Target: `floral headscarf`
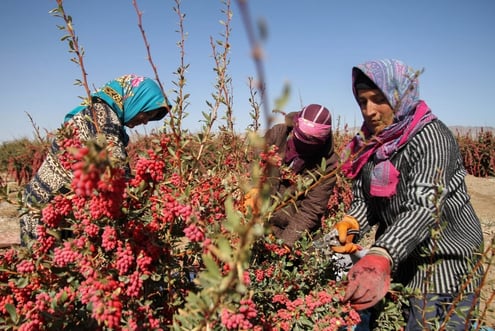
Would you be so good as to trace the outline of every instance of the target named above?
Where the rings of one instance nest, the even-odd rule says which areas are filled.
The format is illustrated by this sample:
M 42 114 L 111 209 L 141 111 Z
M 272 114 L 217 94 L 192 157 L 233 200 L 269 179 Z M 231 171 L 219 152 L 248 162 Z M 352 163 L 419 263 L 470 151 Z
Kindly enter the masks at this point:
M 342 167 L 344 174 L 350 178 L 355 178 L 372 155 L 375 159 L 376 165 L 373 171 L 371 194 L 375 196 L 389 197 L 395 194 L 399 173 L 389 160 L 392 154 L 408 141 L 412 136 L 428 123 L 436 118 L 426 104 L 419 99 L 418 80 L 418 73 L 401 61 L 389 59 L 366 62 L 353 68 L 352 72 L 353 86 L 353 91 L 356 101 L 358 97 L 355 85 L 356 77 L 361 73 L 368 77 L 383 93 L 394 110 L 394 123 L 389 126 L 374 136 L 363 122 L 360 134 L 356 135 L 346 148 L 347 160 Z
M 131 121 L 137 115 L 142 112 L 152 111 L 164 107 L 169 108 L 168 102 L 157 83 L 151 79 L 133 74 L 129 74 L 120 77 L 105 84 L 102 88 L 91 94 L 93 98 L 97 97 L 106 102 L 118 116 L 124 125 Z M 65 116 L 65 123 L 69 120 L 76 114 L 88 107 L 84 104 L 75 108 Z

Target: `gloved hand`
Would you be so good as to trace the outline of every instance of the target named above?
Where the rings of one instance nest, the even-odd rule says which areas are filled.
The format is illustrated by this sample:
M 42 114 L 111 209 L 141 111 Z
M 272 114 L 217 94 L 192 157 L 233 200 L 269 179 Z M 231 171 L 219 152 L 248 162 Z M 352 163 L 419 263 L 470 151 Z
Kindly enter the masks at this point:
M 351 254 L 361 249 L 361 246 L 353 243 L 355 235 L 359 233 L 359 225 L 356 219 L 352 216 L 346 215 L 343 219 L 335 224 L 334 229 L 336 229 L 338 233 L 338 237 L 339 241 L 342 246 L 333 246 L 331 247 L 333 251 L 338 253 L 345 254 L 343 253 Z
M 254 214 L 255 211 L 258 212 L 260 208 L 259 195 L 259 188 L 252 188 L 250 191 L 245 194 L 244 199 L 244 206 L 245 210 L 248 210 L 248 208 L 251 208 L 251 210 Z
M 346 289 L 344 298 L 342 300 L 344 303 L 350 301 L 352 307 L 357 310 L 361 310 L 369 308 L 373 306 L 385 296 L 390 286 L 391 276 L 391 264 L 389 259 L 382 255 L 372 254 L 368 254 L 358 261 L 349 271 L 347 276 L 348 282 Z

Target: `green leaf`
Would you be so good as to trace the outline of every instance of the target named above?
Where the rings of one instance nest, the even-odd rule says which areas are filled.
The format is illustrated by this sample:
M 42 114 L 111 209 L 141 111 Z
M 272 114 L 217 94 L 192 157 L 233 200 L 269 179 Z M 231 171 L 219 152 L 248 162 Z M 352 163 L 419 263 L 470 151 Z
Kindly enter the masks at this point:
M 59 231 L 51 229 L 47 229 L 47 233 L 54 237 L 58 240 L 62 239 L 61 238 L 61 235 Z
M 322 158 L 322 163 L 321 161 L 320 169 L 323 171 L 321 172 L 325 172 L 327 164 L 326 163 L 326 159 L 324 158 Z
M 12 320 L 16 325 L 19 319 L 18 315 L 17 315 L 15 306 L 9 303 L 6 303 L 4 307 L 8 312 Z
M 25 278 L 24 277 L 17 279 L 15 282 L 15 283 L 18 288 L 22 288 L 26 287 L 29 283 L 29 282 L 28 278 Z
M 67 300 L 68 296 L 66 291 L 62 291 L 61 295 L 59 297 L 58 301 L 61 302 L 65 302 Z
M 152 273 L 151 275 L 151 279 L 156 282 L 157 282 L 161 279 L 161 275 L 160 275 L 156 273 Z
M 211 121 L 211 113 L 207 113 L 203 111 L 201 112 L 203 117 L 204 118 L 206 119 L 204 120 Z
M 239 213 L 234 209 L 233 202 L 231 197 L 230 197 L 226 200 L 225 204 L 225 208 L 227 219 L 224 225 L 226 229 L 230 231 L 231 232 L 238 231 L 241 220 L 241 217 Z
M 207 271 L 209 275 L 213 277 L 213 279 L 221 279 L 221 273 L 219 268 L 215 261 L 213 260 L 212 256 L 208 255 L 204 255 L 203 257 L 203 261 L 206 267 L 206 271 Z
M 222 260 L 224 262 L 230 262 L 232 258 L 232 249 L 230 245 L 230 243 L 226 238 L 222 237 L 218 239 L 218 243 L 217 243 L 219 251 L 218 254 L 219 252 L 218 258 Z

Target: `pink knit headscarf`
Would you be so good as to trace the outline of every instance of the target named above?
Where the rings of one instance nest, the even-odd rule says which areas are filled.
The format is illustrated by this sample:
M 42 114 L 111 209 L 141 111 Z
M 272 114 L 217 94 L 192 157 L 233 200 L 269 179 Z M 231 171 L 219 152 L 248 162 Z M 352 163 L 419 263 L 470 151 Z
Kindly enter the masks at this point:
M 296 139 L 306 144 L 316 144 L 324 142 L 328 139 L 331 133 L 331 115 L 329 110 L 324 106 L 316 104 L 310 104 L 302 109 L 298 115 L 296 121 L 294 128 L 294 134 Z
M 319 158 L 328 146 L 333 144 L 332 138 L 331 121 L 331 115 L 328 109 L 323 106 L 316 104 L 310 104 L 302 109 L 296 116 L 293 131 L 287 142 L 287 147 L 284 159 L 285 163 L 291 166 L 294 172 L 298 173 L 303 170 L 308 160 Z

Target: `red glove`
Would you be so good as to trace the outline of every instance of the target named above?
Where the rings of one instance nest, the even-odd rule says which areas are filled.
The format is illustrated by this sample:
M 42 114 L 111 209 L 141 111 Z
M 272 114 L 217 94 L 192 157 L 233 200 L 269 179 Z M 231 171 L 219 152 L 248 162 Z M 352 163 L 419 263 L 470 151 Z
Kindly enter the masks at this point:
M 361 310 L 372 307 L 385 296 L 390 286 L 391 263 L 388 258 L 381 255 L 369 254 L 360 259 L 349 271 L 347 276 L 348 282 L 346 289 L 345 295 L 342 301 L 345 302 L 349 301 L 354 309 Z
M 360 246 L 353 243 L 354 237 L 355 235 L 349 233 L 359 233 L 360 228 L 357 220 L 353 216 L 345 215 L 343 219 L 335 224 L 334 227 L 338 232 L 339 241 L 342 246 L 332 246 L 331 249 L 337 253 L 345 254 L 343 253 L 351 254 L 361 249 Z

